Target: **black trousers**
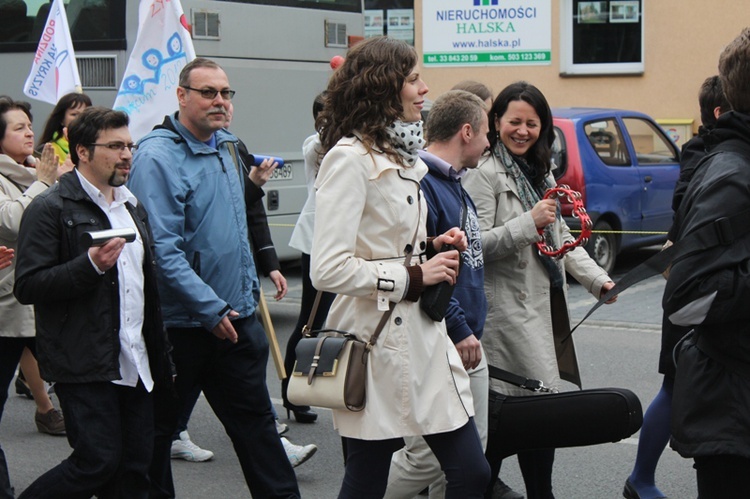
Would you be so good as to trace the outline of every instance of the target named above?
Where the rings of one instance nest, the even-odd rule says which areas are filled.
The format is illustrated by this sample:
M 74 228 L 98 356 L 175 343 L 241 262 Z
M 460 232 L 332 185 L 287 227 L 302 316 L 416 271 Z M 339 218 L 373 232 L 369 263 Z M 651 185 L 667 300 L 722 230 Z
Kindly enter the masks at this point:
M 0 337 L 0 421 L 4 411 L 4 406 L 8 397 L 8 390 L 15 374 L 20 359 L 23 351 L 24 347 L 29 347 L 33 354 L 35 351 L 35 338 L 31 337 Z M 13 499 L 13 489 L 11 488 L 6 459 L 2 448 L 0 445 L 0 499 Z
M 750 459 L 738 456 L 725 455 L 696 457 L 694 460 L 697 477 L 698 493 L 700 499 L 745 499 L 750 491 Z
M 171 444 L 182 404 L 181 400 L 193 391 L 196 385 L 200 385 L 207 400 L 231 439 L 249 489 L 254 498 L 300 498 L 295 475 L 276 430 L 265 374 L 268 357 L 268 344 L 264 330 L 254 316 L 231 321 L 238 335 L 238 342 L 233 344 L 226 340 L 220 340 L 205 328 L 169 328 L 168 333 L 173 349 L 172 354 L 176 369 L 175 394 L 156 394 L 156 432 L 154 456 L 150 472 L 152 483 L 151 497 L 175 497 L 170 460 Z
M 54 386 L 65 416 L 67 439 L 73 451 L 69 457 L 37 479 L 20 495 L 18 499 L 88 498 L 95 494 L 100 498 L 118 498 L 147 499 L 149 490 L 148 471 L 153 449 L 153 406 L 152 395 L 146 391 L 141 382 L 135 387 L 120 386 L 109 382 L 83 383 L 58 383 Z

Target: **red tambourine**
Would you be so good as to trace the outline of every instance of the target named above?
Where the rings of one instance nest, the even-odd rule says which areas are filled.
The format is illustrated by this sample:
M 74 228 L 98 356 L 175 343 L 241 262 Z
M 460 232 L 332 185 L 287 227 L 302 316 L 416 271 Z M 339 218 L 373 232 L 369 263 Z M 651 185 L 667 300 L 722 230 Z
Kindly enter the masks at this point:
M 569 186 L 562 184 L 554 188 L 547 190 L 543 199 L 563 198 L 573 205 L 572 214 L 580 220 L 581 228 L 580 234 L 576 240 L 565 242 L 558 250 L 544 243 L 546 242 L 542 239 L 536 243 L 539 252 L 544 255 L 555 258 L 561 258 L 568 252 L 572 250 L 576 247 L 586 245 L 592 232 L 593 224 L 583 205 L 582 196 L 579 192 L 571 190 Z M 539 234 L 543 235 L 545 229 L 538 229 Z

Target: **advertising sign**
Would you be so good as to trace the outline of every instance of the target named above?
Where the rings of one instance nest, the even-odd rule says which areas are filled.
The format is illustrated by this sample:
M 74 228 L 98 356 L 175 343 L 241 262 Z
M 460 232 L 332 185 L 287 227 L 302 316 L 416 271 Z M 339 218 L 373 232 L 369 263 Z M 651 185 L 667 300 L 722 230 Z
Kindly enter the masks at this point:
M 474 66 L 544 64 L 551 64 L 551 0 L 527 0 L 523 2 L 504 0 L 430 0 L 423 2 L 423 63 L 425 67 L 436 66 Z

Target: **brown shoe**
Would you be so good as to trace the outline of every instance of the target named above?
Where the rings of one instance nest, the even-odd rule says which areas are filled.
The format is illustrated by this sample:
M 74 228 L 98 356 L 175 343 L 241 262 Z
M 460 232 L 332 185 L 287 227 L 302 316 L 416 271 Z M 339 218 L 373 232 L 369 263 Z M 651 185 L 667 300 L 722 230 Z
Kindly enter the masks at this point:
M 35 415 L 35 422 L 39 432 L 57 436 L 61 436 L 66 434 L 64 419 L 62 413 L 58 410 L 54 408 L 43 414 L 37 411 Z

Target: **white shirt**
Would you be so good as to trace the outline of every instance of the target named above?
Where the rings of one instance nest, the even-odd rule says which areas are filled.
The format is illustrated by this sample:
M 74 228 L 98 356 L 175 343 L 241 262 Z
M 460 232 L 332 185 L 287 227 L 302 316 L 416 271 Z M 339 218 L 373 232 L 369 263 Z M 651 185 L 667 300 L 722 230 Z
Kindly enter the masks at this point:
M 131 243 L 126 243 L 117 261 L 117 266 L 119 281 L 120 349 L 119 360 L 121 379 L 111 381 L 115 384 L 133 387 L 137 385 L 139 376 L 148 392 L 153 389 L 154 384 L 151 374 L 145 342 L 142 331 L 144 320 L 144 279 L 143 270 L 144 250 L 142 238 L 132 218 L 125 205 L 126 201 L 135 206 L 138 201 L 125 186 L 114 188 L 114 200 L 110 205 L 101 191 L 75 169 L 84 190 L 107 216 L 113 229 L 120 228 L 133 228 L 136 233 L 136 240 Z M 101 275 L 103 273 L 92 261 L 93 266 Z

